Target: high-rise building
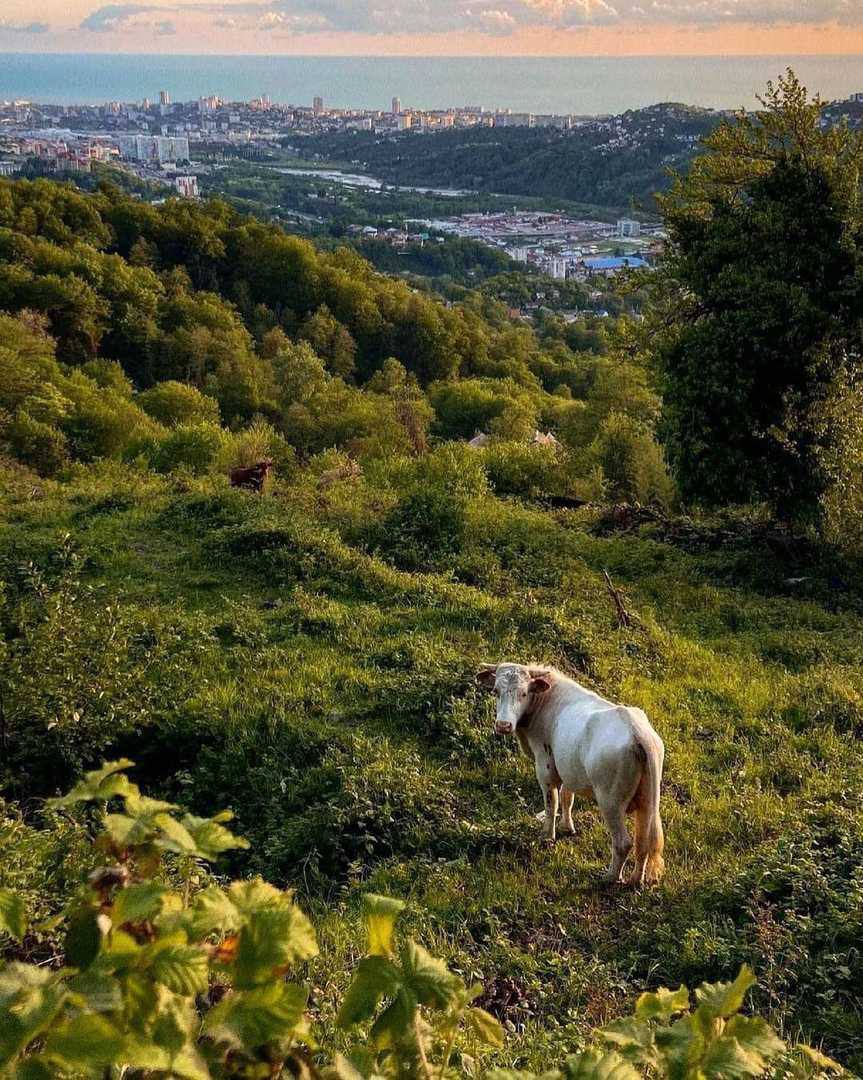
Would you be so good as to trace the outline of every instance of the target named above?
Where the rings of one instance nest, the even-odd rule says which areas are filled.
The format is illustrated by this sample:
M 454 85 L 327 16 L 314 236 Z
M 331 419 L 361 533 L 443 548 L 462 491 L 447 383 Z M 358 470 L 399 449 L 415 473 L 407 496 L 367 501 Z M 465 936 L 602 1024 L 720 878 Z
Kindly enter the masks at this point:
M 166 90 L 160 90 L 159 97 L 160 105 L 167 106 L 171 104 L 170 93 Z
M 313 100 L 313 111 L 315 115 L 319 115 L 323 112 L 324 106 L 323 96 L 315 96 Z
M 188 198 L 198 198 L 199 194 L 198 185 L 196 176 L 176 176 L 173 182 L 174 186 L 181 197 Z
M 401 106 L 401 102 L 399 97 L 392 97 L 392 110 L 393 115 L 397 115 L 401 113 L 402 109 Z
M 641 234 L 641 223 L 637 220 L 626 218 L 618 220 L 616 229 L 618 238 L 638 238 Z
M 189 138 L 139 135 L 122 135 L 117 138 L 120 156 L 128 160 L 142 161 L 160 165 L 168 162 L 189 161 Z

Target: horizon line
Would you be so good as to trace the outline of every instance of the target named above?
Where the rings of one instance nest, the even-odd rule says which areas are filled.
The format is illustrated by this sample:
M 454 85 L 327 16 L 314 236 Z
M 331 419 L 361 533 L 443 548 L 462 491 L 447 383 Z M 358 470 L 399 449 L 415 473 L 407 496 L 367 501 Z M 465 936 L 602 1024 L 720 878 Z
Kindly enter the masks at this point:
M 171 59 L 198 57 L 257 59 L 340 59 L 359 60 L 404 59 L 427 60 L 442 59 L 485 60 L 497 62 L 522 59 L 571 60 L 600 59 L 604 60 L 675 59 L 798 59 L 863 58 L 863 51 L 850 52 L 796 53 L 789 52 L 765 53 L 634 53 L 621 54 L 601 53 L 590 54 L 521 53 L 498 56 L 486 53 L 321 53 L 250 53 L 127 51 L 118 50 L 104 51 L 74 51 L 43 49 L 33 50 L 1 50 L 0 56 L 39 56 L 97 57 L 103 59 L 107 56 L 150 56 Z

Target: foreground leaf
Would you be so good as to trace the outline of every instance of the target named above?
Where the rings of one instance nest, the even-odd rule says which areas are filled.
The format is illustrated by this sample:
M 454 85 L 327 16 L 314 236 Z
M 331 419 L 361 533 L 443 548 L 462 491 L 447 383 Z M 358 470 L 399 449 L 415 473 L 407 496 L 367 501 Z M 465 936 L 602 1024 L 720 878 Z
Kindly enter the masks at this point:
M 0 889 L 0 932 L 5 932 L 20 942 L 24 938 L 27 928 L 26 910 L 23 899 L 16 893 L 7 889 Z

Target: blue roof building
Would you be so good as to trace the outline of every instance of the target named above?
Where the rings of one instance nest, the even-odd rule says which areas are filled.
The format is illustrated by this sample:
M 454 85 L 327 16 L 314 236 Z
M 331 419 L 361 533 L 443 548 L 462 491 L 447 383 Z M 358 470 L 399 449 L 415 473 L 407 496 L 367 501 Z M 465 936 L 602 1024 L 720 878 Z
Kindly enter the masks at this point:
M 638 256 L 625 256 L 619 257 L 600 256 L 586 258 L 582 261 L 588 270 L 604 272 L 628 269 L 643 269 L 649 266 L 646 260 Z

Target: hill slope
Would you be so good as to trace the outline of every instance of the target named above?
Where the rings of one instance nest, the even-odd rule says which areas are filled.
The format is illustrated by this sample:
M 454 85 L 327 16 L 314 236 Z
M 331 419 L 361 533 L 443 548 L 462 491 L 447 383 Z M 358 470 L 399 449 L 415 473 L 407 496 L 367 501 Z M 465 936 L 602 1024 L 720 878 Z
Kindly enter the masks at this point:
M 753 527 L 646 524 L 622 535 L 589 512 L 558 517 L 489 495 L 477 474 L 442 451 L 421 465 L 426 486 L 467 496 L 459 539 L 428 551 L 427 573 L 404 571 L 392 509 L 407 475 L 296 479 L 264 498 L 228 491 L 221 480 L 162 479 L 114 465 L 80 468 L 63 484 L 4 469 L 0 574 L 5 579 L 7 791 L 24 797 L 61 787 L 82 762 L 126 753 L 140 764 L 135 775 L 150 788 L 207 813 L 231 804 L 253 847 L 233 868 L 293 884 L 324 923 L 324 957 L 313 974 L 323 1012 L 341 990 L 355 896 L 367 888 L 409 898 L 423 935 L 467 976 L 486 983 L 486 1004 L 513 1028 L 504 1061 L 541 1067 L 649 985 L 726 977 L 747 959 L 761 975 L 760 1005 L 790 1034 L 801 1029 L 853 1067 L 863 1064 L 860 956 L 863 866 L 863 781 L 858 740 L 863 730 L 863 612 L 859 592 L 809 573 L 802 585 L 782 584 L 801 571 Z M 576 838 L 545 849 L 532 814 L 540 807 L 532 771 L 512 743 L 492 738 L 489 705 L 472 684 L 479 661 L 504 658 L 550 660 L 614 697 L 644 706 L 666 740 L 667 877 L 659 889 L 638 894 L 596 889 L 608 842 L 594 807 L 578 807 Z M 626 590 L 641 625 L 617 630 L 600 574 L 605 567 Z M 0 884 L 16 884 L 17 860 L 2 857 Z
M 660 105 L 586 123 L 568 132 L 545 128 L 502 127 L 388 135 L 354 132 L 292 141 L 293 148 L 306 155 L 321 155 L 332 160 L 349 161 L 391 184 L 439 186 L 509 194 L 560 198 L 601 206 L 626 208 L 633 199 L 649 211 L 655 211 L 652 194 L 667 187 L 666 168 L 684 166 L 695 152 L 697 140 L 715 127 L 720 119 L 715 113 L 680 105 Z

